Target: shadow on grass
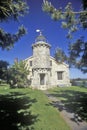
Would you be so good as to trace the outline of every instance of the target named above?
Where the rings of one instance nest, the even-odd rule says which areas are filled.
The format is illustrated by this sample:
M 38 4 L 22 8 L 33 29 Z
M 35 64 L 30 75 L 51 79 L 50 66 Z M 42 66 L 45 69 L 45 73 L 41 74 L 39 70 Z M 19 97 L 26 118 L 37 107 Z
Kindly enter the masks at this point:
M 71 113 L 75 113 L 75 117 L 73 118 L 78 118 L 78 116 L 81 121 L 84 120 L 86 120 L 87 122 L 87 93 L 83 92 L 76 91 L 70 90 L 64 90 L 64 91 L 62 90 L 60 91 L 56 91 L 52 94 L 49 94 L 53 97 L 56 97 L 57 99 L 60 98 L 62 99 L 59 101 L 53 101 L 52 104 L 53 106 L 58 107 L 59 111 L 61 111 L 66 110 L 66 111 Z
M 30 126 L 34 124 L 37 120 L 37 115 L 32 115 L 29 109 L 31 107 L 32 103 L 35 103 L 36 101 L 35 99 L 31 99 L 24 94 L 23 94 L 16 92 L 15 93 L 11 93 L 8 95 L 0 95 L 0 130 L 20 130 L 18 129 L 23 130 L 21 129 L 26 130 L 30 130 Z M 33 128 L 31 129 L 33 130 Z

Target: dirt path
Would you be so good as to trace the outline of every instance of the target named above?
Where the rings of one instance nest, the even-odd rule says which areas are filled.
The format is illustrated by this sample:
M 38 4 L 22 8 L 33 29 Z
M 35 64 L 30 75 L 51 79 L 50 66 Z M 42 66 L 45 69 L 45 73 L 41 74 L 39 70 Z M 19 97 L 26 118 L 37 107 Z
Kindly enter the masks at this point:
M 87 130 L 87 124 L 84 120 L 83 122 L 80 117 L 74 113 L 71 113 L 66 110 L 68 109 L 63 106 L 65 105 L 60 102 L 62 101 L 60 101 L 55 97 L 53 97 L 50 93 L 49 95 L 48 91 L 44 91 L 45 95 L 46 94 L 50 101 L 52 101 L 52 105 L 55 107 L 57 107 L 60 112 L 61 115 L 69 126 L 70 126 L 71 130 Z

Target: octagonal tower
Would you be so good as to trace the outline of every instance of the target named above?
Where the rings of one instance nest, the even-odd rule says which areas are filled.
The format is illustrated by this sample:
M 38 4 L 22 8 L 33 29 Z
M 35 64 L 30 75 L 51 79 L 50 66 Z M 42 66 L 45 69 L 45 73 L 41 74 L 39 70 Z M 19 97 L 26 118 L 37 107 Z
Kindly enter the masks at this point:
M 46 39 L 42 34 L 40 31 L 40 35 L 36 37 L 35 42 L 32 46 L 33 52 L 33 58 L 34 56 L 33 64 L 33 68 L 49 68 L 50 64 L 49 60 L 50 52 L 50 46 L 51 48 L 50 44 L 47 43 Z

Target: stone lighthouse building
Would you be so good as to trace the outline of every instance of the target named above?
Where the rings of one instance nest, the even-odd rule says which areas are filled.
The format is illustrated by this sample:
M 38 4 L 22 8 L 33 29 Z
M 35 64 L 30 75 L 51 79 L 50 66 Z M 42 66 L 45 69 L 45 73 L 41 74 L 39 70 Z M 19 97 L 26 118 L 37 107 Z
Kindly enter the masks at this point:
M 26 59 L 25 60 L 29 70 L 30 70 L 30 72 L 28 76 L 28 78 L 29 78 L 31 82 L 30 86 L 33 88 L 44 90 L 54 87 L 59 86 L 70 86 L 69 72 L 69 68 L 67 64 L 63 63 L 61 63 L 61 64 L 56 61 L 51 55 L 50 57 L 50 51 L 51 45 L 47 43 L 46 39 L 42 34 L 40 31 L 40 35 L 36 37 L 35 42 L 36 43 L 32 44 L 32 48 L 33 54 L 32 56 Z

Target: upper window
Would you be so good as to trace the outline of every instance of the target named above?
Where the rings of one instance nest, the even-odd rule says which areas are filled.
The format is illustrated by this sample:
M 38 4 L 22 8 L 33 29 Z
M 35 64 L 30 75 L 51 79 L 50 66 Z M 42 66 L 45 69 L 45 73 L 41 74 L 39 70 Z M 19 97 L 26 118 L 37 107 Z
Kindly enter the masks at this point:
M 63 71 L 59 71 L 58 73 L 57 71 L 57 79 L 59 80 L 63 80 Z
M 32 61 L 30 61 L 30 66 L 32 66 Z
M 50 61 L 50 66 L 52 66 L 52 61 Z

